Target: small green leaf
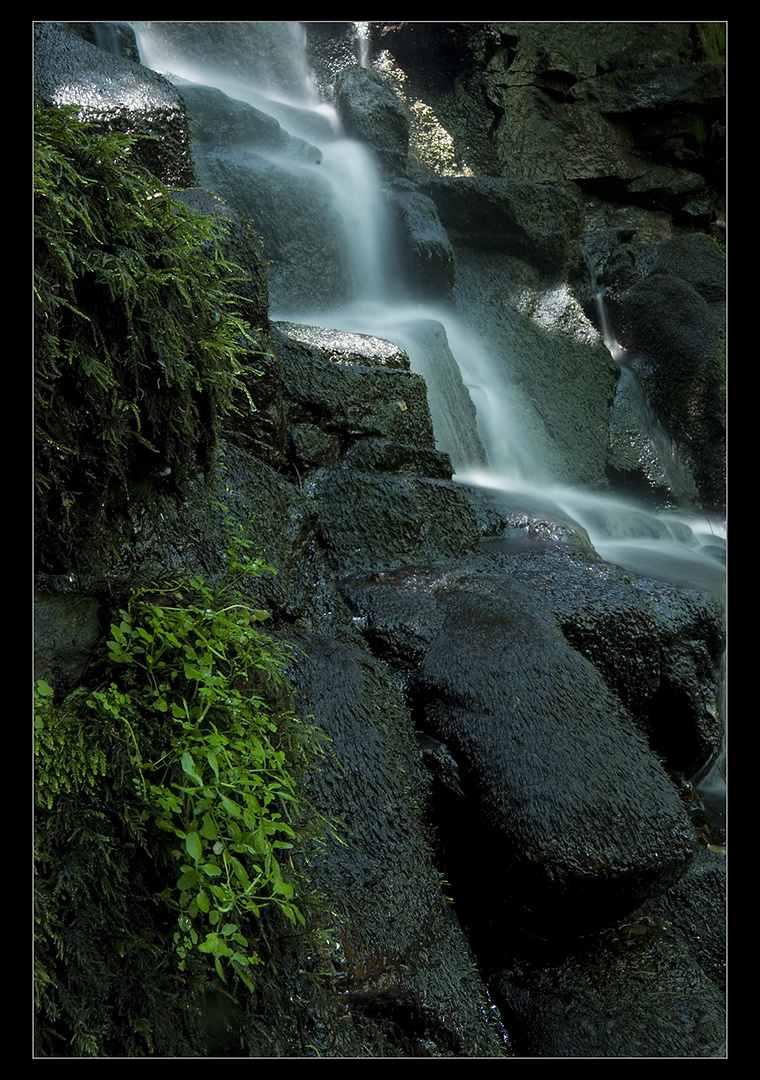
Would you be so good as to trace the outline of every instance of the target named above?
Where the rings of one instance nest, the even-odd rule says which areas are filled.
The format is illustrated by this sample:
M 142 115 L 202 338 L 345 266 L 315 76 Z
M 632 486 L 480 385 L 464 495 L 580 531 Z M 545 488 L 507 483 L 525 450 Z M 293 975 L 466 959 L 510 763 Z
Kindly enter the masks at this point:
M 221 800 L 226 811 L 233 817 L 237 819 L 242 819 L 243 812 L 240 806 L 225 796 L 221 794 Z
M 186 835 L 185 843 L 186 849 L 191 858 L 197 862 L 202 856 L 202 842 L 197 832 L 191 832 Z
M 214 840 L 219 836 L 219 830 L 214 817 L 210 812 L 206 812 L 203 817 L 200 833 L 205 839 Z M 223 849 L 223 845 L 219 845 L 220 850 L 217 850 L 217 845 L 215 842 L 214 849 L 215 854 L 220 854 Z
M 195 762 L 192 755 L 188 751 L 184 751 L 181 757 L 181 766 L 184 773 L 189 776 L 201 787 L 203 783 L 202 778 L 196 770 Z
M 186 891 L 193 888 L 196 888 L 198 884 L 198 876 L 195 870 L 191 870 L 182 874 L 182 875 L 177 882 L 177 888 L 181 891 Z

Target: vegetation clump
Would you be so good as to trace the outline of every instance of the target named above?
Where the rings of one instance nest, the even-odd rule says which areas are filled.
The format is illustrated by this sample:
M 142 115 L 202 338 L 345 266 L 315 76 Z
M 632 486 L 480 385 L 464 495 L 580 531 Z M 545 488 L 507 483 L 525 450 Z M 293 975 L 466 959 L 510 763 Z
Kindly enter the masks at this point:
M 39 683 L 35 694 L 36 822 L 36 989 L 40 1053 L 54 1053 L 57 1040 L 86 1055 L 134 1054 L 146 1046 L 161 1053 L 194 1052 L 187 1013 L 208 979 L 207 964 L 224 985 L 255 990 L 254 968 L 262 963 L 261 916 L 273 908 L 295 927 L 306 922 L 294 886 L 299 880 L 293 861 L 317 838 L 313 811 L 308 822 L 300 780 L 311 757 L 323 749 L 320 733 L 295 716 L 285 671 L 289 649 L 263 633 L 259 625 L 268 615 L 242 602 L 234 588 L 242 576 L 270 569 L 244 553 L 248 543 L 239 537 L 232 545 L 228 577 L 213 590 L 199 577 L 134 590 L 112 626 L 98 684 L 79 688 L 58 704 L 46 683 Z
M 99 132 L 77 119 L 76 109 L 48 107 L 36 102 L 35 107 L 34 200 L 35 226 L 35 424 L 38 563 L 48 573 L 69 573 L 79 549 L 114 545 L 140 485 L 162 482 L 180 493 L 193 475 L 209 466 L 222 418 L 232 411 L 253 407 L 248 385 L 257 344 L 254 331 L 239 312 L 244 305 L 233 289 L 242 272 L 223 256 L 224 221 L 198 213 L 171 195 L 171 191 L 130 157 L 138 135 Z

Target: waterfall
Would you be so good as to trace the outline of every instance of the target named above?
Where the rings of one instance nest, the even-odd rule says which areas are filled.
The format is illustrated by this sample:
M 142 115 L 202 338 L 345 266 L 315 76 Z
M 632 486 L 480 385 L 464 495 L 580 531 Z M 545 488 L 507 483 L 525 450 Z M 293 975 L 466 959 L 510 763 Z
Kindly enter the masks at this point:
M 187 24 L 187 49 L 170 32 L 164 41 L 163 24 L 135 23 L 134 27 L 143 64 L 218 90 L 275 118 L 285 131 L 320 151 L 309 160 L 279 160 L 279 164 L 330 188 L 336 223 L 340 221 L 349 288 L 335 305 L 301 303 L 296 306 L 276 297 L 270 314 L 274 320 L 314 324 L 383 337 L 407 350 L 413 369 L 425 375 L 438 446 L 450 454 L 458 482 L 483 489 L 502 502 L 542 507 L 545 512 L 583 525 L 600 557 L 635 573 L 723 596 L 725 571 L 719 550 L 725 545 L 724 524 L 697 511 L 654 513 L 628 501 L 557 484 L 522 419 L 524 406 L 501 357 L 495 357 L 450 304 L 421 303 L 412 296 L 401 296 L 387 199 L 369 149 L 344 136 L 334 106 L 321 100 L 307 60 L 303 27 L 296 23 Z M 676 492 L 688 489 L 672 444 L 651 410 L 635 375 L 635 357 L 620 346 L 610 331 L 602 293 L 595 281 L 603 339 L 621 371 L 622 386 L 639 412 L 641 425 Z M 368 24 L 356 23 L 354 27 L 358 64 L 370 64 Z M 192 27 L 213 27 L 213 47 L 193 36 Z M 236 47 L 234 63 L 224 53 L 226 39 Z
M 215 52 L 187 31 L 187 44 L 170 32 L 164 41 L 163 24 L 135 23 L 134 27 L 144 64 L 217 89 L 274 117 L 292 135 L 318 147 L 313 160 L 279 162 L 331 187 L 336 222 L 340 222 L 349 288 L 336 306 L 284 306 L 273 300 L 272 319 L 315 324 L 386 338 L 406 349 L 414 369 L 426 376 L 438 446 L 451 456 L 458 481 L 495 492 L 501 500 L 529 498 L 582 524 L 601 557 L 641 575 L 665 579 L 680 585 L 723 593 L 724 566 L 714 555 L 726 542 L 723 523 L 699 513 L 653 513 L 623 499 L 593 494 L 555 483 L 541 451 L 520 419 L 524 407 L 500 357 L 495 357 L 450 304 L 421 303 L 414 297 L 400 295 L 387 199 L 369 148 L 344 136 L 333 105 L 320 100 L 307 58 L 305 32 L 298 23 L 213 24 Z M 650 409 L 633 369 L 635 355 L 622 348 L 611 333 L 593 259 L 585 252 L 596 295 L 604 342 L 621 369 L 621 379 L 640 415 L 641 424 L 676 491 L 687 489 L 672 443 Z M 455 357 L 463 390 L 453 394 L 451 364 L 433 362 L 426 326 L 432 322 L 442 327 L 441 346 Z M 368 63 L 368 25 L 356 23 L 353 29 L 361 63 Z
M 313 323 L 386 338 L 408 350 L 413 368 L 426 375 L 439 445 L 454 459 L 458 480 L 516 496 L 540 493 L 546 503 L 559 506 L 588 530 L 601 555 L 636 572 L 718 590 L 724 571 L 709 549 L 723 545 L 723 525 L 698 514 L 653 514 L 630 502 L 558 486 L 521 421 L 521 401 L 500 357 L 493 356 L 471 328 L 464 326 L 453 305 L 421 303 L 414 297 L 400 295 L 387 198 L 369 148 L 343 135 L 334 107 L 320 99 L 307 58 L 304 28 L 297 23 L 183 24 L 183 37 L 164 33 L 165 24 L 135 23 L 134 28 L 145 65 L 215 88 L 272 116 L 290 134 L 318 148 L 312 160 L 279 161 L 283 168 L 294 169 L 331 189 L 336 221 L 340 222 L 349 288 L 336 306 L 284 306 L 275 298 L 271 317 L 276 320 Z M 663 462 L 676 492 L 688 486 L 679 476 L 678 459 L 671 441 L 650 408 L 634 372 L 635 355 L 622 348 L 611 332 L 593 259 L 585 252 L 595 291 L 604 341 L 621 370 L 621 380 L 639 412 L 642 427 Z M 445 362 L 440 366 L 449 387 L 438 386 L 439 365 L 431 361 L 429 333 L 414 331 L 432 322 L 439 324 L 475 408 L 456 415 L 457 404 L 450 391 L 451 373 Z M 359 62 L 368 64 L 368 24 L 353 24 Z M 213 29 L 213 41 L 203 43 L 191 29 L 205 26 Z M 699 533 L 709 532 L 706 544 Z

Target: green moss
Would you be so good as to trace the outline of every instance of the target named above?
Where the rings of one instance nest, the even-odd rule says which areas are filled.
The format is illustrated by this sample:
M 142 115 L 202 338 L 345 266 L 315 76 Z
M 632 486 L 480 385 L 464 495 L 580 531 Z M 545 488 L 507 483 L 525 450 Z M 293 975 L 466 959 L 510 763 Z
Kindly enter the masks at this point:
M 725 59 L 726 53 L 726 23 L 711 22 L 713 23 L 697 23 L 697 29 L 706 60 L 715 63 Z
M 194 474 L 209 465 L 223 415 L 253 405 L 247 383 L 254 369 L 246 367 L 256 350 L 255 332 L 237 312 L 245 305 L 234 292 L 236 268 L 222 256 L 219 240 L 226 227 L 222 220 L 200 214 L 171 196 L 170 190 L 130 158 L 137 136 L 98 133 L 77 120 L 75 109 L 35 106 L 35 398 L 37 522 L 37 552 L 42 570 L 68 572 L 82 548 L 99 549 L 119 543 L 120 525 L 139 486 L 159 482 L 180 493 Z

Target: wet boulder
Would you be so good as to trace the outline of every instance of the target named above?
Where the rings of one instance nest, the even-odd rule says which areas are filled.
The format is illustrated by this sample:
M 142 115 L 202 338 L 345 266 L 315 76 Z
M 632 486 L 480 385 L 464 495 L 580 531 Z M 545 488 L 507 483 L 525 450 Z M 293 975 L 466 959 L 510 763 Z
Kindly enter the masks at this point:
M 281 363 L 283 388 L 291 425 L 311 425 L 334 437 L 341 453 L 362 439 L 385 439 L 396 443 L 434 449 L 434 437 L 424 378 L 410 371 L 408 358 L 401 348 L 380 339 L 326 328 L 276 322 L 273 326 L 273 344 Z
M 248 103 L 231 98 L 220 90 L 178 79 L 188 111 L 193 139 L 196 145 L 196 153 L 204 153 L 213 148 L 236 146 L 256 147 L 273 152 L 282 152 L 285 148 L 289 138 L 275 118 L 260 111 Z
M 322 911 L 311 917 L 320 925 L 325 951 L 320 968 L 333 971 L 321 1017 L 306 1016 L 321 1053 L 339 1056 L 505 1056 L 508 1042 L 492 1011 L 463 934 L 444 895 L 422 811 L 427 781 L 408 709 L 398 688 L 383 666 L 362 649 L 320 636 L 296 638 L 299 651 L 292 672 L 300 714 L 307 715 L 331 740 L 330 750 L 307 777 L 309 795 L 318 812 L 342 821 L 336 841 L 327 843 L 310 859 L 309 878 L 327 900 Z
M 412 293 L 423 298 L 444 298 L 450 296 L 456 273 L 456 263 L 454 251 L 435 204 L 428 196 L 418 191 L 401 188 L 394 191 L 390 202 L 397 222 L 401 247 Z
M 454 239 L 478 250 L 496 252 L 521 258 L 543 272 L 554 274 L 577 255 L 570 249 L 571 238 L 577 231 L 581 218 L 581 205 L 577 190 L 570 184 L 546 184 L 508 177 L 443 177 L 431 175 L 419 181 L 420 187 L 435 203 L 444 226 Z
M 516 940 L 502 971 L 490 987 L 512 1034 L 516 1055 L 531 1057 L 639 1058 L 644 1057 L 712 1058 L 725 1056 L 725 855 L 702 847 L 686 876 L 666 895 L 649 902 L 591 940 L 557 950 L 550 949 L 528 961 Z
M 449 455 L 439 450 L 413 444 L 395 442 L 385 438 L 366 438 L 356 443 L 345 452 L 343 462 L 346 467 L 362 472 L 421 477 L 448 480 L 452 480 L 452 465 Z
M 725 1056 L 725 1004 L 722 994 L 708 979 L 670 929 L 656 919 L 625 924 L 575 954 L 520 976 L 500 976 L 493 991 L 514 1039 L 517 1056 L 532 1058 L 712 1058 Z
M 152 137 L 138 142 L 133 152 L 135 158 L 166 184 L 188 188 L 195 184 L 195 173 L 190 150 L 186 113 L 180 94 L 166 78 L 134 61 L 108 53 L 85 40 L 65 25 L 46 23 L 35 25 L 34 90 L 45 103 L 58 106 L 78 105 L 80 118 L 106 131 L 115 130 Z
M 468 500 L 460 487 L 451 481 L 420 477 L 360 472 L 348 468 L 324 469 L 310 478 L 308 489 L 318 517 L 319 539 L 330 565 L 337 574 L 348 574 L 364 569 L 382 572 L 401 564 L 412 564 L 439 555 L 446 559 L 476 552 L 479 544 L 479 534 Z
M 346 134 L 370 146 L 382 167 L 392 172 L 403 172 L 406 164 L 409 142 L 409 122 L 389 82 L 379 73 L 371 69 L 356 66 L 342 70 L 335 81 L 335 103 Z
M 694 553 L 694 574 L 703 574 L 704 588 L 684 587 L 649 575 L 640 577 L 599 558 L 590 547 L 580 546 L 575 535 L 565 536 L 562 523 L 530 518 L 518 528 L 519 516 L 515 514 L 512 525 L 495 538 L 484 540 L 480 566 L 488 572 L 505 574 L 529 587 L 549 606 L 568 643 L 594 665 L 606 683 L 620 699 L 648 743 L 672 773 L 689 778 L 720 750 L 723 734 L 722 701 L 726 637 L 724 608 L 721 596 L 710 591 L 724 573 L 722 562 Z
M 598 928 L 672 885 L 686 871 L 694 852 L 694 833 L 675 788 L 615 694 L 604 683 L 595 667 L 567 644 L 549 609 L 533 589 L 502 574 L 473 573 L 465 561 L 444 569 L 412 567 L 345 585 L 345 592 L 375 648 L 407 655 L 407 691 L 420 727 L 447 744 L 459 767 L 469 812 L 447 874 L 463 888 L 474 865 L 499 867 L 499 891 L 489 899 L 490 930 L 497 940 L 506 922 L 519 922 L 546 936 Z
M 540 565 L 524 563 L 518 572 L 549 599 L 568 642 L 595 665 L 608 685 L 618 695 L 650 745 L 672 772 L 688 778 L 720 751 L 723 735 L 723 662 L 726 639 L 722 601 L 706 592 L 679 588 L 665 581 L 634 577 L 619 568 L 605 564 L 595 567 L 576 561 L 575 565 L 548 557 Z M 720 563 L 715 563 L 715 574 L 720 572 Z

